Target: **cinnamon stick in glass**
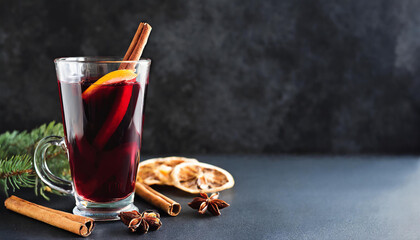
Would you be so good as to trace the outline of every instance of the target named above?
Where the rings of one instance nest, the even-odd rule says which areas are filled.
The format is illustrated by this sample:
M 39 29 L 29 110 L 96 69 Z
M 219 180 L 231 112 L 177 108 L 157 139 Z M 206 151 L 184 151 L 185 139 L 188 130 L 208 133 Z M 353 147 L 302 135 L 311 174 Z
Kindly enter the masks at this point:
M 144 199 L 155 206 L 160 208 L 171 216 L 176 216 L 180 213 L 181 209 L 180 204 L 171 199 L 156 191 L 150 187 L 140 182 L 136 182 L 136 193 Z M 146 44 L 152 28 L 148 23 L 143 23 L 141 22 L 123 59 L 125 61 L 138 61 L 140 58 L 144 48 Z M 131 63 L 121 63 L 119 69 L 134 69 L 136 62 Z
M 176 216 L 180 213 L 181 209 L 181 205 L 173 200 L 160 193 L 153 189 L 149 186 L 145 184 L 140 182 L 136 182 L 135 192 L 144 199 L 153 205 L 165 211 L 168 215 L 172 216 Z
M 137 30 L 123 59 L 123 61 L 138 61 L 140 58 L 147 42 L 152 28 L 148 23 L 145 23 L 141 22 Z M 134 62 L 132 63 L 121 63 L 119 69 L 134 69 L 136 63 Z
M 86 237 L 90 235 L 94 227 L 94 221 L 93 219 L 64 212 L 41 206 L 12 195 L 12 196 L 5 200 L 5 207 L 8 209 L 31 218 L 41 221 L 48 224 L 76 234 L 81 236 Z
M 163 210 L 171 216 L 176 216 L 180 213 L 181 209 L 180 204 L 149 187 L 149 186 L 139 182 L 136 182 L 136 193 L 144 199 L 155 206 Z M 148 40 L 152 27 L 147 23 L 143 23 L 141 22 L 123 59 L 125 61 L 138 61 L 142 54 L 144 48 Z M 121 63 L 119 69 L 134 69 L 136 62 L 131 63 Z

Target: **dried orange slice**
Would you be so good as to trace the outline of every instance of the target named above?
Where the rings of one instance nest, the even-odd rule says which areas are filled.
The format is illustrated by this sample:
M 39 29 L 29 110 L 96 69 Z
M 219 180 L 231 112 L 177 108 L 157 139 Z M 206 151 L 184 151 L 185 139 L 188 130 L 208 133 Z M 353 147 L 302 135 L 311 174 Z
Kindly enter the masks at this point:
M 144 161 L 139 164 L 137 175 L 137 180 L 144 183 L 148 185 L 152 185 L 156 184 L 161 185 L 173 185 L 173 182 L 171 176 L 172 171 L 175 166 L 182 163 L 187 162 L 198 162 L 196 159 L 180 157 L 168 157 L 164 158 L 159 158 L 151 159 Z
M 211 192 L 216 192 L 228 189 L 234 186 L 234 180 L 231 174 L 225 170 L 216 166 L 204 163 L 198 162 L 187 162 L 176 165 L 171 174 L 174 186 L 184 191 L 195 194 L 202 192 L 208 193 Z

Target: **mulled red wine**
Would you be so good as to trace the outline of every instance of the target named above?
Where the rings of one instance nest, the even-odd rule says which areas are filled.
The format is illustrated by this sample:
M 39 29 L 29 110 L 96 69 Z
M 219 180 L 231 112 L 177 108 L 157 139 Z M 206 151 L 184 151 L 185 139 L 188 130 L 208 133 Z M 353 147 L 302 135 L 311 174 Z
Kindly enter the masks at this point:
M 122 81 L 110 84 L 101 84 L 94 87 L 94 91 L 85 94 L 86 90 L 93 85 L 96 79 L 87 79 L 77 83 L 58 81 L 63 119 L 65 136 L 74 188 L 78 195 L 87 200 L 98 202 L 111 202 L 123 199 L 133 192 L 135 185 L 136 171 L 140 156 L 141 134 L 142 130 L 143 98 L 145 89 L 141 89 L 140 84 L 134 80 Z

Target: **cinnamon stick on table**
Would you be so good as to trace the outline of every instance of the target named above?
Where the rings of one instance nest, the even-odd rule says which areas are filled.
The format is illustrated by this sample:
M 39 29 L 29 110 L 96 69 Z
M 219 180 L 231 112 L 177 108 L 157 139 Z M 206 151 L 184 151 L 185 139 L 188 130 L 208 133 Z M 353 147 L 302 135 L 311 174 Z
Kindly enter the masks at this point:
M 94 227 L 94 221 L 93 219 L 64 212 L 41 206 L 12 195 L 12 196 L 5 200 L 5 207 L 10 210 L 43 222 L 79 235 L 85 237 L 90 235 Z
M 181 209 L 181 205 L 173 200 L 160 193 L 153 189 L 149 186 L 140 182 L 136 182 L 135 191 L 137 194 L 150 203 L 155 206 L 158 207 L 163 210 L 168 214 L 171 216 L 176 216 L 180 213 Z
M 138 61 L 140 58 L 144 49 L 145 45 L 147 44 L 148 38 L 152 29 L 152 28 L 148 23 L 144 23 L 140 22 L 139 26 L 125 55 L 123 59 L 123 61 Z M 134 62 L 132 63 L 121 63 L 119 69 L 134 69 L 136 63 Z

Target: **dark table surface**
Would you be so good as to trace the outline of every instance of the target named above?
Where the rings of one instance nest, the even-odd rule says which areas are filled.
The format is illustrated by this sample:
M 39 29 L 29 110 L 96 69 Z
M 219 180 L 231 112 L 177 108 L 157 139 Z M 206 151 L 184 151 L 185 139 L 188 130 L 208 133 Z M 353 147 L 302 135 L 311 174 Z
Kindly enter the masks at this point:
M 155 188 L 182 204 L 182 212 L 176 217 L 162 216 L 163 225 L 160 230 L 142 235 L 129 232 L 121 222 L 98 222 L 89 239 L 272 239 L 420 239 L 420 158 L 412 156 L 350 156 L 342 157 L 320 156 L 239 156 L 196 156 L 199 160 L 220 166 L 231 172 L 237 182 L 233 189 L 223 191 L 220 198 L 232 205 L 222 211 L 222 216 L 200 215 L 195 211 L 186 206 L 193 196 L 168 187 Z M 9 211 L 1 206 L 0 215 L 0 239 L 68 239 L 81 237 Z M 52 196 L 50 202 L 34 196 L 31 189 L 14 193 L 18 196 L 42 205 L 70 212 L 74 205 L 74 200 L 70 197 Z M 134 203 L 142 210 L 154 208 L 137 197 Z

